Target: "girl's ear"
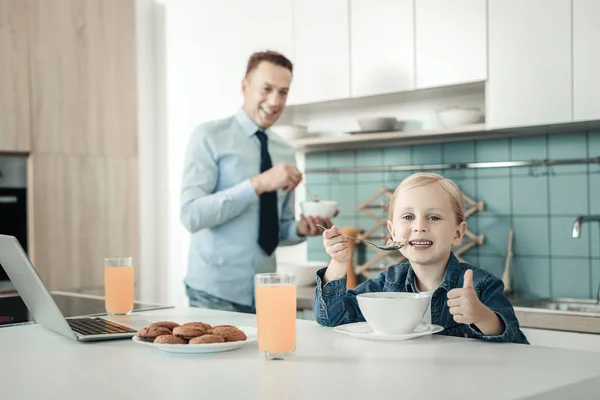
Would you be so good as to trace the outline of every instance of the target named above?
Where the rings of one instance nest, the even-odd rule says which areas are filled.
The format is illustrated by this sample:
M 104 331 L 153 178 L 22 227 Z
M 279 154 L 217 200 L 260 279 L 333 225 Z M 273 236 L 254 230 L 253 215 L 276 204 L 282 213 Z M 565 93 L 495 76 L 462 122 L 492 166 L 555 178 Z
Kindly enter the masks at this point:
M 459 224 L 458 228 L 455 233 L 455 235 L 453 239 L 453 245 L 455 246 L 460 244 L 464 235 L 465 234 L 467 229 L 467 225 L 465 221 L 464 221 Z
M 387 228 L 389 232 L 392 237 L 392 239 L 395 239 L 395 234 L 393 229 L 393 225 L 391 221 L 389 219 L 387 222 Z

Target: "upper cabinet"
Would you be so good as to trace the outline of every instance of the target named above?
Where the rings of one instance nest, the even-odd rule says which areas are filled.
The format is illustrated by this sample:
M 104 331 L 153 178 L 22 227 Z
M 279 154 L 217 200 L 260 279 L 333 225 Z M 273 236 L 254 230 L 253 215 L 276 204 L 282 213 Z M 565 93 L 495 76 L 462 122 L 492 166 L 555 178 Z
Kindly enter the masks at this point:
M 26 152 L 30 150 L 30 101 L 28 75 L 28 41 L 27 37 L 28 17 L 28 2 L 17 0 L 2 0 L 0 4 L 0 152 Z
M 509 127 L 552 124 L 572 121 L 572 85 L 571 0 L 489 0 L 489 77 L 486 93 L 486 113 L 488 128 L 493 129 Z
M 412 90 L 415 88 L 414 81 L 414 13 L 413 0 L 350 0 L 350 48 L 351 96 L 356 97 Z
M 574 121 L 600 120 L 600 4 L 599 0 L 573 0 L 573 117 Z
M 136 58 L 131 56 L 136 53 L 135 30 L 135 1 L 82 1 L 71 0 L 57 2 L 33 1 L 29 23 L 30 47 L 30 93 L 36 104 L 32 109 L 32 146 L 34 151 L 42 153 L 61 153 L 85 155 L 116 155 L 129 156 L 137 154 L 137 101 Z
M 485 81 L 487 77 L 487 50 L 486 46 L 487 30 L 486 0 L 415 0 L 415 18 L 416 88 L 424 88 L 457 84 L 480 81 Z M 506 29 L 510 29 L 512 25 L 508 24 Z
M 350 97 L 349 26 L 349 5 L 348 0 L 293 0 L 293 25 L 294 55 L 292 60 L 294 64 L 294 79 L 287 104 L 299 104 L 341 99 Z

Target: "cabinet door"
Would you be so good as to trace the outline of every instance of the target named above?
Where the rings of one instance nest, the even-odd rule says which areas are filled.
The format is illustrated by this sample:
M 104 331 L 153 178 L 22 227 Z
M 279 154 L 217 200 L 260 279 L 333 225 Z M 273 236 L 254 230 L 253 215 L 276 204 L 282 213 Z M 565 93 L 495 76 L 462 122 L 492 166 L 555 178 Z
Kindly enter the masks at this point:
M 294 55 L 293 61 L 295 65 L 294 78 L 290 92 L 289 104 L 309 103 L 346 98 L 350 97 L 349 46 L 349 29 L 348 0 L 293 0 L 293 9 Z
M 0 151 L 20 151 L 25 152 L 30 150 L 30 102 L 28 76 L 27 31 L 29 7 L 27 2 L 20 0 L 1 0 L 0 5 Z
M 412 90 L 414 89 L 414 9 L 412 0 L 351 0 L 350 15 L 351 95 L 356 97 Z
M 416 60 L 416 87 L 421 88 L 442 86 L 479 81 L 485 81 L 487 77 L 486 28 L 487 23 L 486 8 L 486 0 L 416 0 L 415 4 Z
M 169 83 L 168 95 L 183 102 L 170 102 L 169 114 L 177 121 L 190 121 L 186 124 L 191 127 L 200 122 L 227 117 L 235 113 L 242 103 L 241 86 L 249 56 L 255 51 L 271 49 L 280 52 L 294 62 L 292 35 L 292 0 L 230 0 L 221 2 L 210 1 L 176 2 L 168 5 L 166 14 L 168 58 L 167 74 Z
M 571 12 L 571 0 L 489 0 L 489 76 L 486 93 L 486 103 L 488 128 L 495 128 L 562 123 L 572 121 Z
M 35 152 L 98 155 L 112 155 L 133 156 L 137 154 L 137 99 L 135 21 L 135 2 L 115 0 L 67 0 L 58 2 L 36 1 L 30 2 L 32 10 L 29 23 L 29 35 L 31 95 L 36 104 L 32 109 L 32 147 Z
M 574 121 L 590 120 L 600 120 L 600 4 L 599 0 L 573 0 L 573 92 L 574 96 L 573 103 Z

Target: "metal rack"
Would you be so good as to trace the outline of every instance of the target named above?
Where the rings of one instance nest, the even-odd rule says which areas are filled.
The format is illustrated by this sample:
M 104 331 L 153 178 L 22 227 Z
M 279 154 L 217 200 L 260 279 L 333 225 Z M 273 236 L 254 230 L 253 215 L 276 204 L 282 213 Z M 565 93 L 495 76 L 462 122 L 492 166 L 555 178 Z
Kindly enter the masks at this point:
M 313 168 L 305 169 L 305 173 L 350 173 L 412 171 L 440 170 L 445 169 L 475 169 L 496 168 L 519 167 L 544 167 L 558 165 L 589 164 L 600 164 L 600 156 L 595 158 L 575 159 L 553 160 L 512 161 L 500 162 L 463 163 L 443 164 L 411 165 L 399 166 L 356 167 Z

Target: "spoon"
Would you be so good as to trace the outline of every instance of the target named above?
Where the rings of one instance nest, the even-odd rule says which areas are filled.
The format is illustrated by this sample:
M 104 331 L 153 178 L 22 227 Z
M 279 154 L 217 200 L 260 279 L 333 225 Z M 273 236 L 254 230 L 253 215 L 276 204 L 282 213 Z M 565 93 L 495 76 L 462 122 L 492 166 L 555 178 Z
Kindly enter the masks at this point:
M 320 198 L 311 191 L 307 184 L 303 181 L 302 181 L 307 191 L 312 198 L 313 201 L 315 202 L 319 202 L 320 200 Z
M 403 243 L 399 245 L 389 245 L 381 246 L 367 240 L 361 239 L 342 234 L 342 236 L 344 236 L 348 238 L 370 244 L 375 247 L 381 250 L 388 251 L 396 251 L 403 247 L 406 243 Z M 320 228 L 321 230 L 325 230 L 328 229 L 319 224 L 315 225 Z

